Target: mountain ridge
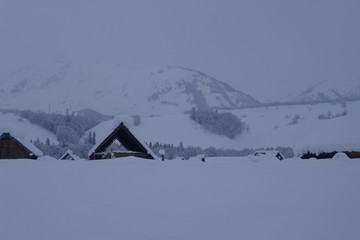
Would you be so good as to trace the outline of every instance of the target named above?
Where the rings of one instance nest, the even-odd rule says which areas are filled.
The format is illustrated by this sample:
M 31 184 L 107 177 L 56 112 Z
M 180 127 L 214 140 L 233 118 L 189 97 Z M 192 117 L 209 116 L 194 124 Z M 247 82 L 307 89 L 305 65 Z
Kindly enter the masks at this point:
M 350 85 L 340 85 L 337 83 L 325 80 L 319 82 L 305 89 L 300 91 L 296 94 L 291 94 L 276 101 L 277 103 L 284 104 L 302 104 L 323 103 L 330 102 L 349 101 L 353 101 L 360 100 L 360 79 L 357 80 L 352 82 L 351 81 Z
M 259 106 L 260 102 L 251 96 L 237 90 L 225 83 L 198 71 L 182 67 L 169 66 L 161 68 L 130 68 L 100 61 L 86 62 L 69 60 L 62 58 L 53 61 L 48 61 L 28 66 L 17 71 L 2 77 L 3 84 L 0 88 L 0 97 L 1 103 L 0 108 L 13 108 L 63 112 L 67 109 L 74 111 L 89 108 L 107 114 L 167 114 L 183 112 L 195 107 L 208 108 L 238 108 Z

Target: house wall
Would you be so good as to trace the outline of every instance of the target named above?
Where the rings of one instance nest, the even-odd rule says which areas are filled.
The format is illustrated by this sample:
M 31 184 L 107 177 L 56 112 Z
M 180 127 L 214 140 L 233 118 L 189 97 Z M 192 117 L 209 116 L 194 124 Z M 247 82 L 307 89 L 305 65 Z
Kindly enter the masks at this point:
M 126 152 L 116 152 L 110 153 L 104 152 L 106 153 L 94 153 L 88 158 L 91 160 L 99 160 L 117 158 L 133 156 L 136 157 L 149 159 L 153 159 L 154 158 L 150 155 L 145 153 L 137 152 L 130 152 L 132 153 Z
M 354 152 L 356 151 L 352 152 L 343 152 L 350 158 L 360 158 L 360 152 Z
M 20 145 L 9 136 L 3 136 L 0 140 L 0 159 L 18 159 L 23 158 L 32 159 L 36 159 L 36 156 L 29 156 L 30 151 L 28 151 Z
M 312 153 L 309 152 L 301 156 L 300 158 L 305 159 L 313 158 L 322 159 L 329 159 L 334 157 L 334 156 L 337 152 L 333 151 L 335 152 L 326 153 L 328 152 L 323 152 L 318 154 Z M 348 157 L 352 159 L 353 158 L 360 158 L 360 152 L 352 151 L 354 152 L 344 152 Z

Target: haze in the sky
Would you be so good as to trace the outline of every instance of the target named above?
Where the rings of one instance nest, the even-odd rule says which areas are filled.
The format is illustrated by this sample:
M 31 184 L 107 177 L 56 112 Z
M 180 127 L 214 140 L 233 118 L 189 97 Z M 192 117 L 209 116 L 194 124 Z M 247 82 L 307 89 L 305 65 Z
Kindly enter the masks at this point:
M 288 91 L 293 92 L 298 88 L 304 88 L 324 80 L 344 82 L 360 79 L 360 0 L 304 0 L 300 1 L 282 0 L 120 0 L 0 0 L 0 72 L 4 72 L 50 57 L 74 55 L 86 58 L 97 58 L 119 63 L 126 66 L 147 67 L 170 65 L 187 67 L 201 71 L 229 84 L 240 90 L 261 100 L 274 99 Z

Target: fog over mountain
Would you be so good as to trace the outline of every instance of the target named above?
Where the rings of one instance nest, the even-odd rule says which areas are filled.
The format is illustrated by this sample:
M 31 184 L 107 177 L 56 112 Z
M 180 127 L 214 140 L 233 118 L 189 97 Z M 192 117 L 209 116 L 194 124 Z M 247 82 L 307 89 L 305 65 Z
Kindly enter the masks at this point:
M 93 109 L 106 114 L 160 114 L 181 113 L 189 110 L 193 107 L 208 108 L 238 108 L 259 106 L 259 102 L 252 97 L 228 85 L 205 74 L 194 70 L 178 67 L 148 68 L 136 68 L 124 67 L 116 64 L 99 61 L 60 58 L 55 60 L 49 60 L 30 65 L 12 73 L 1 76 L 2 82 L 0 89 L 0 108 L 30 109 L 54 112 L 59 111 L 64 113 L 67 109 L 71 111 L 76 111 L 86 108 Z
M 253 96 L 260 101 L 276 100 L 284 95 L 296 93 L 300 89 L 304 89 L 324 80 L 335 81 L 344 84 L 359 77 L 360 61 L 360 33 L 358 25 L 360 18 L 359 12 L 360 2 L 351 0 L 337 1 L 318 0 L 290 1 L 274 0 L 244 1 L 192 0 L 173 1 L 159 0 L 118 1 L 112 0 L 99 1 L 95 0 L 57 1 L 31 0 L 2 0 L 0 6 L 0 72 L 6 72 L 11 69 L 17 69 L 24 65 L 31 64 L 48 57 L 52 58 L 64 54 L 73 54 L 85 59 L 103 59 L 116 62 L 123 66 L 139 67 L 168 66 L 183 66 L 203 72 Z

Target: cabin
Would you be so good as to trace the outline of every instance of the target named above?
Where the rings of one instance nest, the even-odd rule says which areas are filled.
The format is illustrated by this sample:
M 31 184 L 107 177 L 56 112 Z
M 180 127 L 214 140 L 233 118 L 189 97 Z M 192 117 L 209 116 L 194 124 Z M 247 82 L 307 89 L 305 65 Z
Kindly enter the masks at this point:
M 89 160 L 96 160 L 118 158 L 132 156 L 141 158 L 150 159 L 155 159 L 155 155 L 152 152 L 146 145 L 141 143 L 130 131 L 124 124 L 122 121 L 107 137 L 101 141 L 97 143 L 89 153 Z M 114 150 L 110 148 L 116 140 L 124 149 L 118 149 Z
M 38 157 L 43 155 L 44 154 L 31 143 L 19 138 L 17 138 L 9 133 L 2 133 L 0 137 L 0 159 L 31 159 L 36 160 Z
M 259 150 L 254 153 L 254 156 L 262 156 L 275 157 L 280 160 L 286 159 L 285 158 L 282 153 L 278 152 L 280 151 L 272 150 Z
M 72 152 L 72 150 L 68 150 L 58 159 L 61 160 L 77 160 L 81 158 L 79 157 Z
M 301 159 L 308 159 L 312 158 L 321 159 L 330 159 L 334 157 L 337 153 L 343 153 L 347 155 L 350 159 L 356 158 L 360 158 L 360 151 L 336 151 L 326 152 L 324 151 L 319 153 L 315 153 L 308 151 L 300 156 Z

